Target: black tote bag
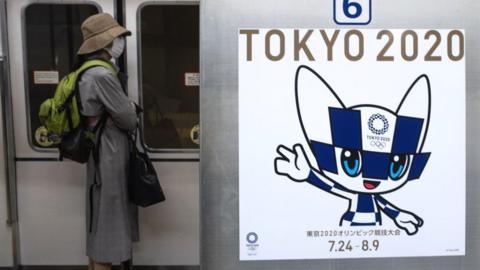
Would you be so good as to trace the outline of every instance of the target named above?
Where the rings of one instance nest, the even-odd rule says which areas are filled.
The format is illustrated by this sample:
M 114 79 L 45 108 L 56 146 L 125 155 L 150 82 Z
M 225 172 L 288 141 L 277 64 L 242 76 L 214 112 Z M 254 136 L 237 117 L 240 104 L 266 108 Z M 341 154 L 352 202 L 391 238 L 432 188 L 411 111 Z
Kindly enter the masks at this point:
M 129 200 L 134 204 L 142 207 L 146 207 L 165 201 L 165 195 L 161 187 L 157 174 L 147 153 L 146 148 L 142 140 L 140 144 L 141 144 L 143 152 L 138 149 L 137 144 L 137 131 L 139 128 L 137 125 L 137 129 L 134 133 L 135 139 L 131 141 L 132 145 L 131 146 L 129 166 L 128 193 L 129 192 Z

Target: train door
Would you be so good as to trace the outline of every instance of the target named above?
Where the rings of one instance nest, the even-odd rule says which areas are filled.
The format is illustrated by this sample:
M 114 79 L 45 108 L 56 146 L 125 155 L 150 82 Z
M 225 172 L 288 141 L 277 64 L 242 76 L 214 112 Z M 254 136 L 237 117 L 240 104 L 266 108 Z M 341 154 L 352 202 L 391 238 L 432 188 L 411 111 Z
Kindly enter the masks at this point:
M 134 247 L 134 264 L 156 266 L 187 266 L 194 269 L 199 266 L 199 189 L 198 156 L 199 140 L 198 3 L 193 2 L 171 5 L 167 2 L 119 1 L 108 0 L 94 1 L 61 1 L 7 0 L 11 82 L 15 144 L 15 150 L 19 234 L 15 235 L 18 240 L 17 251 L 21 265 L 85 265 L 85 167 L 70 161 L 58 162 L 58 152 L 51 148 L 42 138 L 42 130 L 37 116 L 38 108 L 42 101 L 53 95 L 56 83 L 72 68 L 75 53 L 82 41 L 80 29 L 81 22 L 90 15 L 100 12 L 117 13 L 119 21 L 125 21 L 133 34 L 128 40 L 126 70 L 129 74 L 129 96 L 145 107 L 145 115 L 142 119 L 143 138 L 151 154 L 167 197 L 167 201 L 159 205 L 140 210 L 141 242 Z
M 132 31 L 132 36 L 127 39 L 127 63 L 129 96 L 143 105 L 144 111 L 141 123 L 144 139 L 166 192 L 167 200 L 163 204 L 143 210 L 140 214 L 141 234 L 142 239 L 134 255 L 135 264 L 183 266 L 195 268 L 199 263 L 199 131 L 199 1 L 155 1 L 127 0 L 125 8 L 126 27 Z
M 15 251 L 19 259 L 16 263 L 24 265 L 85 265 L 87 261 L 85 255 L 85 220 L 84 216 L 85 202 L 85 167 L 72 162 L 57 162 L 58 153 L 47 145 L 41 138 L 40 124 L 37 115 L 40 102 L 53 95 L 57 83 L 70 69 L 73 64 L 75 52 L 82 41 L 80 26 L 83 20 L 91 15 L 102 11 L 114 14 L 114 0 L 86 1 L 49 1 L 15 0 L 7 1 L 11 86 L 15 143 L 15 150 L 19 233 L 15 236 L 19 242 Z

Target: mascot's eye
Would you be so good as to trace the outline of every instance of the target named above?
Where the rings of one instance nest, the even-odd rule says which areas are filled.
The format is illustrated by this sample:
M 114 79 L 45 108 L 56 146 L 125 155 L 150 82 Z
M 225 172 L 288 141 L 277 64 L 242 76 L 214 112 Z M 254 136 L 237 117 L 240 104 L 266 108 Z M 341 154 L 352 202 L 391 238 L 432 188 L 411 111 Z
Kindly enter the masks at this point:
M 341 161 L 342 167 L 346 174 L 352 177 L 357 176 L 360 174 L 361 169 L 361 165 L 360 152 L 356 150 L 350 150 L 344 149 L 341 154 Z
M 407 169 L 409 161 L 409 156 L 407 155 L 393 155 L 390 162 L 389 167 L 389 177 L 394 181 L 398 180 L 403 177 Z

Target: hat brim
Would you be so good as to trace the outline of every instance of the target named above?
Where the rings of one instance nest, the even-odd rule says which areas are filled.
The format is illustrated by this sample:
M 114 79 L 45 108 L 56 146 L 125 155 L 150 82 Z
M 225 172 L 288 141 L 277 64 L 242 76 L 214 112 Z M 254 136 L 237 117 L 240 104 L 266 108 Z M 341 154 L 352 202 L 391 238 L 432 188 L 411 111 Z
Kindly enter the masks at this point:
M 121 26 L 115 26 L 101 33 L 91 37 L 85 40 L 82 44 L 80 48 L 76 54 L 81 55 L 92 53 L 106 47 L 117 37 L 127 35 L 131 35 L 130 31 Z

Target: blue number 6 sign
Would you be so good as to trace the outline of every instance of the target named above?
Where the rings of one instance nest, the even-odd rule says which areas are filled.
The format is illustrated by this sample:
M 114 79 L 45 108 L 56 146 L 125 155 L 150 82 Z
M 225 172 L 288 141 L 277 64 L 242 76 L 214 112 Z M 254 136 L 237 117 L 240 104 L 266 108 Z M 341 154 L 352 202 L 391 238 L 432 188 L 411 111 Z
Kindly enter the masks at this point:
M 370 23 L 372 18 L 372 0 L 333 0 L 334 4 L 334 19 L 337 24 L 342 25 L 366 25 Z

